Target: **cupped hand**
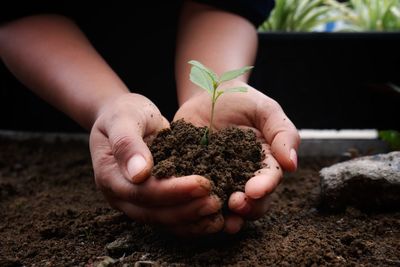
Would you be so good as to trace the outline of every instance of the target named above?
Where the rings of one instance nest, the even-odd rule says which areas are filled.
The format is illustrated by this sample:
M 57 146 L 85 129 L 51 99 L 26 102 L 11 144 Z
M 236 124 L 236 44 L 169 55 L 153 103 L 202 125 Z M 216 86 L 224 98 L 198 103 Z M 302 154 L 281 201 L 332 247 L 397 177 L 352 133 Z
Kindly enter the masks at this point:
M 213 126 L 213 130 L 219 130 L 231 126 L 251 129 L 255 132 L 258 139 L 262 144 L 265 155 L 264 163 L 265 167 L 255 172 L 254 176 L 248 180 L 245 186 L 245 192 L 236 192 L 231 195 L 228 203 L 231 213 L 225 217 L 224 232 L 235 233 L 241 229 L 245 219 L 256 219 L 264 215 L 268 207 L 268 196 L 279 184 L 283 175 L 283 170 L 294 171 L 297 167 L 297 150 L 300 140 L 296 128 L 283 111 L 278 103 L 257 90 L 240 81 L 233 81 L 225 84 L 223 88 L 230 88 L 242 86 L 247 87 L 248 91 L 244 93 L 228 93 L 221 95 L 216 104 Z M 209 126 L 211 103 L 210 96 L 205 90 L 193 96 L 182 105 L 175 115 L 174 120 L 183 119 L 197 126 Z
M 163 128 L 169 127 L 169 123 L 160 113 L 156 106 L 149 100 L 141 95 L 126 93 L 104 106 L 92 128 L 90 136 L 90 147 L 96 183 L 112 207 L 122 211 L 132 219 L 146 223 L 159 225 L 179 235 L 198 235 L 216 232 L 221 230 L 224 224 L 222 216 L 216 215 L 221 207 L 220 201 L 215 197 L 209 194 L 211 187 L 210 183 L 206 178 L 195 175 L 176 178 L 158 179 L 150 175 L 153 164 L 152 156 L 144 140 L 149 138 Z

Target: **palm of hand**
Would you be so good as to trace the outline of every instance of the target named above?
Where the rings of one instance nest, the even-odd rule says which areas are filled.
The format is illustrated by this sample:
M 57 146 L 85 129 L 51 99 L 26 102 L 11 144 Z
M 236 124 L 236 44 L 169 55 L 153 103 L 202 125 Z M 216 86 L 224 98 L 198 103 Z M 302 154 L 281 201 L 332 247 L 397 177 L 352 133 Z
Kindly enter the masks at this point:
M 215 107 L 214 121 L 212 126 L 213 130 L 218 130 L 232 126 L 251 129 L 255 132 L 258 139 L 262 144 L 265 155 L 264 165 L 269 166 L 255 172 L 255 176 L 246 183 L 245 192 L 237 192 L 232 194 L 229 200 L 228 205 L 233 214 L 227 216 L 225 226 L 225 230 L 233 232 L 238 231 L 243 223 L 243 219 L 254 219 L 263 215 L 267 211 L 268 194 L 272 192 L 279 183 L 283 174 L 281 165 L 287 169 L 292 170 L 296 167 L 293 160 L 285 150 L 284 146 L 297 148 L 299 140 L 297 132 L 294 126 L 286 116 L 278 104 L 273 100 L 253 88 L 248 87 L 248 92 L 244 93 L 224 94 L 218 100 Z M 174 120 L 183 119 L 197 126 L 208 126 L 210 122 L 211 104 L 211 99 L 207 92 L 204 91 L 194 96 L 183 104 L 175 115 Z M 278 149 L 274 151 L 274 147 Z
M 218 100 L 215 107 L 213 126 L 213 130 L 219 130 L 231 126 L 246 126 L 256 129 L 250 116 L 255 113 L 255 108 L 254 103 L 251 103 L 250 98 L 242 93 L 237 93 L 233 94 L 222 95 Z M 209 126 L 211 115 L 211 99 L 209 94 L 204 91 L 193 97 L 182 105 L 175 115 L 174 120 L 183 119 L 188 122 L 192 123 L 196 126 Z M 254 92 L 250 91 L 247 93 L 251 94 Z

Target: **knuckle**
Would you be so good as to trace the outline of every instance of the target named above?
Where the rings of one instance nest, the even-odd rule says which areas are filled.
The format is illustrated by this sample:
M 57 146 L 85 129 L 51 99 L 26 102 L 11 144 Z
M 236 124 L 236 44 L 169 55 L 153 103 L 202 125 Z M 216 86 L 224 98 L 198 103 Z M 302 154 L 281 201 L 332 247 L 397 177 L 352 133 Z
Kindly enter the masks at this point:
M 136 186 L 132 186 L 130 190 L 129 194 L 131 201 L 132 201 L 137 204 L 144 204 L 145 202 L 145 198 L 143 192 Z
M 132 137 L 128 136 L 124 135 L 126 136 L 120 136 L 113 139 L 115 140 L 112 140 L 112 152 L 113 154 L 117 159 L 122 157 L 128 149 L 134 142 L 134 140 Z

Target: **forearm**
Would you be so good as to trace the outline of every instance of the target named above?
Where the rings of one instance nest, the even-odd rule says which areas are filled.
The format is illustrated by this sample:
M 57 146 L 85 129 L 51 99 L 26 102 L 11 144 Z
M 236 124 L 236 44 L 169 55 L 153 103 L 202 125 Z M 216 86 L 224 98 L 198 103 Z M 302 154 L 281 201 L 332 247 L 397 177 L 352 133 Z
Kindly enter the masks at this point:
M 188 1 L 184 5 L 180 22 L 180 27 L 178 35 L 175 70 L 179 103 L 182 104 L 192 96 L 201 90 L 191 83 L 189 79 L 190 66 L 186 63 L 192 59 L 198 60 L 215 71 L 218 75 L 229 70 L 240 68 L 246 65 L 253 65 L 255 59 L 257 47 L 257 32 L 253 25 L 245 19 L 237 15 L 200 4 Z M 248 75 L 237 78 L 245 81 L 248 79 Z
M 101 108 L 107 102 L 120 95 L 128 92 L 127 88 L 91 45 L 75 24 L 63 17 L 50 15 L 39 15 L 25 18 L 0 26 L 0 57 L 14 75 L 28 87 L 44 99 L 68 115 L 85 128 L 90 129 Z

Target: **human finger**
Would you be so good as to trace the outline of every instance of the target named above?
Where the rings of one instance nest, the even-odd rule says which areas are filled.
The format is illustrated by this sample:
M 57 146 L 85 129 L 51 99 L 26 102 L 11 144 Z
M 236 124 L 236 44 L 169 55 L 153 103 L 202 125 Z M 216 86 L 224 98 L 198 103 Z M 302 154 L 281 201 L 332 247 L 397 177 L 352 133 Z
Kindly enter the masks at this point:
M 236 214 L 232 213 L 231 213 L 224 216 L 225 222 L 223 231 L 229 234 L 235 234 L 240 231 L 244 224 L 244 219 L 240 216 Z
M 262 162 L 263 168 L 255 172 L 255 176 L 251 177 L 246 183 L 245 187 L 245 191 L 246 195 L 253 199 L 258 199 L 272 192 L 280 182 L 283 175 L 283 172 L 280 166 L 274 157 L 271 155 L 269 145 L 267 144 L 262 144 L 262 150 L 264 151 L 265 157 Z
M 257 121 L 258 127 L 262 132 L 268 144 L 270 144 L 272 153 L 279 163 L 285 170 L 292 171 L 296 170 L 297 166 L 297 150 L 300 142 L 300 138 L 297 129 L 284 112 L 278 103 L 272 99 L 267 97 L 262 101 L 259 102 L 257 108 L 258 119 Z
M 126 94 L 117 101 L 111 107 L 107 107 L 96 121 L 94 127 L 94 131 L 98 131 L 106 137 L 110 146 L 112 155 L 115 157 L 121 171 L 128 180 L 134 183 L 139 183 L 148 178 L 153 164 L 152 154 L 143 139 L 145 137 L 156 133 L 162 129 L 168 127 L 169 123 L 160 113 L 158 109 L 153 103 L 143 96 L 135 94 Z M 141 108 L 132 109 L 137 105 Z M 95 141 L 90 144 L 96 145 Z
M 115 207 L 123 212 L 128 216 L 133 219 L 144 223 L 174 226 L 180 224 L 184 224 L 200 220 L 201 218 L 218 212 L 221 208 L 221 201 L 215 196 L 206 196 L 208 197 L 199 198 L 184 204 L 174 206 L 151 208 L 141 206 L 125 201 L 121 201 L 113 199 L 109 202 L 113 202 Z
M 246 219 L 253 220 L 257 219 L 263 216 L 267 211 L 270 205 L 270 200 L 269 196 L 265 196 L 259 199 L 252 199 L 248 197 L 245 193 L 241 192 L 235 192 L 230 196 L 229 203 L 229 207 L 232 211 Z
M 115 172 L 103 175 L 97 179 L 97 183 L 101 185 L 100 187 L 106 190 L 110 196 L 139 205 L 149 207 L 158 207 L 175 205 L 183 203 L 195 198 L 203 197 L 209 195 L 211 188 L 211 184 L 208 179 L 198 175 L 193 175 L 180 177 L 176 177 L 164 179 L 158 179 L 154 177 L 151 177 L 141 184 L 134 185 L 125 179 L 122 174 L 115 170 Z

